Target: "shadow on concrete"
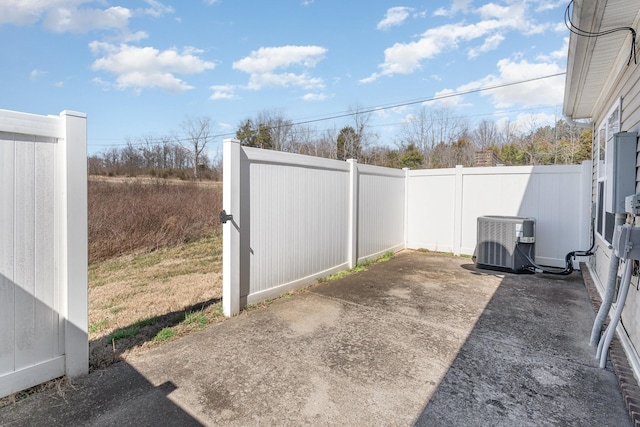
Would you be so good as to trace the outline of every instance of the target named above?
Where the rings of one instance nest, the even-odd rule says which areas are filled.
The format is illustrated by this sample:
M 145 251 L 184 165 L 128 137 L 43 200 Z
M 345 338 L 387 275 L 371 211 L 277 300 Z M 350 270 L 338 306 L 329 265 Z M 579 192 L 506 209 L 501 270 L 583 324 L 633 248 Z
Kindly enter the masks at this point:
M 70 426 L 170 425 L 181 426 L 201 426 L 200 422 L 177 405 L 168 396 L 178 388 L 170 381 L 155 385 L 150 382 L 134 368 L 126 362 L 120 362 L 105 370 L 99 371 L 74 381 L 72 386 L 67 385 L 57 390 L 50 390 L 28 398 L 23 402 L 0 409 L 0 426 L 31 426 L 35 425 Z
M 472 263 L 460 266 L 476 275 L 505 275 L 432 395 L 426 398 L 427 402 L 414 423 L 419 426 L 448 425 L 601 425 L 631 425 L 623 404 L 616 380 L 609 366 L 605 371 L 598 368 L 594 349 L 588 345 L 593 316 L 580 271 L 567 276 L 540 274 L 524 276 L 476 268 Z
M 4 275 L 0 274 L 0 347 L 0 390 L 5 396 L 15 392 L 19 402 L 0 408 L 0 426 L 22 426 L 45 425 L 55 426 L 118 425 L 166 425 L 195 426 L 201 424 L 167 397 L 178 388 L 171 380 L 153 384 L 132 366 L 124 362 L 118 363 L 106 370 L 99 371 L 70 382 L 57 381 L 56 386 L 45 391 L 37 392 L 48 387 L 39 384 L 65 375 L 65 349 L 62 345 L 64 335 L 76 326 L 68 323 L 65 328 L 53 302 L 43 301 L 33 294 L 37 289 L 28 292 Z M 213 299 L 161 317 L 157 323 L 167 322 L 183 313 L 204 308 L 221 300 Z M 20 391 L 33 386 L 34 394 Z M 3 403 L 11 401 L 11 397 L 5 397 Z
M 120 355 L 126 351 L 139 347 L 152 340 L 162 329 L 174 326 L 185 320 L 185 316 L 190 313 L 204 310 L 209 307 L 221 302 L 222 298 L 214 298 L 186 307 L 183 309 L 160 315 L 116 329 L 111 334 L 95 339 L 89 341 L 89 358 L 90 372 L 99 369 L 103 369 L 112 364 L 120 361 Z

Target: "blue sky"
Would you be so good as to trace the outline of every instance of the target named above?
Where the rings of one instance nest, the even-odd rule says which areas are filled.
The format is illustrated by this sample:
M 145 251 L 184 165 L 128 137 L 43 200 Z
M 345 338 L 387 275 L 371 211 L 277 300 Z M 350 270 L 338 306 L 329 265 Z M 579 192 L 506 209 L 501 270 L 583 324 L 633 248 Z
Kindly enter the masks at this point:
M 564 75 L 488 90 L 475 90 L 564 73 L 566 66 L 568 32 L 562 20 L 567 1 L 548 0 L 484 1 L 459 0 L 403 1 L 280 0 L 276 1 L 222 0 L 158 1 L 86 0 L 3 0 L 0 4 L 0 54 L 4 60 L 0 72 L 0 108 L 44 115 L 70 110 L 87 113 L 89 154 L 124 145 L 127 138 L 162 137 L 178 132 L 186 117 L 210 116 L 217 139 L 210 149 L 214 151 L 223 138 L 232 137 L 240 122 L 268 110 L 295 122 L 338 116 L 350 111 L 375 109 L 368 121 L 381 144 L 392 145 L 403 123 L 421 108 L 446 108 L 453 116 L 466 118 L 471 126 L 482 119 L 520 124 L 523 129 L 560 118 L 564 86 Z M 309 124 L 319 131 L 350 125 L 349 116 Z M 442 97 L 456 92 L 467 95 Z

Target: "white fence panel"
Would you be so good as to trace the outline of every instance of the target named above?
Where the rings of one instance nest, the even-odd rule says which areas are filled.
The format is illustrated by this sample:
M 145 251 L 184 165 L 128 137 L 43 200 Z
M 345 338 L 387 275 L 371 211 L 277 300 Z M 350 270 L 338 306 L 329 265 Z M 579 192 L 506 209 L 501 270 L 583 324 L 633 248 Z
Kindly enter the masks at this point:
M 0 110 L 0 230 L 2 237 L 0 241 L 0 397 L 63 375 L 76 376 L 88 372 L 87 306 L 86 155 L 86 116 L 80 113 L 64 112 L 54 118 Z
M 0 376 L 8 372 L 13 372 L 15 365 L 15 329 L 14 325 L 15 317 L 15 297 L 16 291 L 14 283 L 14 229 L 14 207 L 13 203 L 15 191 L 14 181 L 15 153 L 15 144 L 9 140 L 8 135 L 0 133 L 0 198 L 3 202 L 0 205 L 0 252 Z M 0 391 L 0 396 L 9 393 Z
M 541 265 L 564 266 L 564 256 L 570 251 L 587 249 L 589 244 L 589 210 L 590 182 L 589 161 L 582 165 L 564 166 L 536 166 L 450 169 L 441 171 L 409 171 L 409 206 L 408 247 L 452 252 L 469 255 L 474 254 L 477 237 L 477 217 L 487 215 L 520 216 L 536 218 L 536 261 Z M 421 194 L 427 194 L 430 200 L 413 200 Z
M 404 248 L 405 230 L 405 171 L 368 165 L 358 165 L 358 211 L 357 215 L 358 243 L 358 261 L 378 256 L 389 250 L 397 251 Z
M 423 248 L 435 251 L 446 252 L 453 252 L 454 230 L 455 195 L 456 177 L 455 169 L 411 170 L 408 174 L 407 217 L 407 246 L 411 248 Z
M 356 261 L 392 250 L 404 248 L 404 191 L 405 186 L 404 171 L 361 165 L 354 161 L 347 162 L 246 147 L 241 147 L 237 140 L 224 140 L 223 208 L 230 218 L 223 227 L 223 307 L 225 315 L 229 316 L 237 313 L 242 306 L 278 295 L 338 271 L 353 267 Z M 367 214 L 359 217 L 359 211 Z
M 250 186 L 250 283 L 248 303 L 271 296 L 278 295 L 297 284 L 346 266 L 347 258 L 347 244 L 342 244 L 348 231 L 348 223 L 349 171 L 346 162 L 328 163 L 322 159 L 305 159 L 314 161 L 304 165 L 295 164 L 299 158 L 281 153 L 245 148 L 249 164 Z
M 405 247 L 472 255 L 476 247 L 478 217 L 488 215 L 524 216 L 536 218 L 536 261 L 542 265 L 563 266 L 566 252 L 587 249 L 589 244 L 590 162 L 578 166 L 540 166 L 530 167 L 456 168 L 436 170 L 405 171 L 360 164 L 353 160 L 346 162 L 252 148 L 241 147 L 238 141 L 224 140 L 223 206 L 232 219 L 223 226 L 223 305 L 225 316 L 236 314 L 242 306 L 277 295 L 323 276 L 354 266 L 356 262 Z

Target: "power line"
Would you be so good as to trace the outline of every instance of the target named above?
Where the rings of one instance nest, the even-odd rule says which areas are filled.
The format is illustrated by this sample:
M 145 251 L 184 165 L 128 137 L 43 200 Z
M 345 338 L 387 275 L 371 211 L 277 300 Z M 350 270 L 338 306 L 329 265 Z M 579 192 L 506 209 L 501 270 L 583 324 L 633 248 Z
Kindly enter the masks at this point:
M 337 113 L 333 115 L 323 116 L 313 119 L 303 120 L 272 127 L 275 129 L 286 126 L 296 126 L 338 119 L 352 116 L 358 114 L 365 114 L 419 104 L 429 102 L 437 101 L 454 97 L 461 96 L 493 90 L 542 80 L 561 76 L 567 74 L 565 72 L 558 73 L 522 80 L 497 84 L 489 86 L 484 86 L 472 89 L 433 96 L 428 98 L 423 98 L 392 104 L 368 108 L 364 110 Z M 157 142 L 161 142 L 167 138 L 158 138 L 157 140 L 153 139 L 149 139 L 139 142 L 130 142 L 123 144 L 92 144 L 99 146 L 128 146 L 126 145 L 139 146 Z M 212 139 L 227 137 L 232 137 L 237 134 L 234 132 L 212 135 Z M 172 138 L 171 142 L 187 142 L 190 138 Z
M 409 101 L 391 105 L 371 108 L 362 111 L 343 113 L 328 117 L 308 120 L 292 123 L 295 125 L 307 124 L 326 120 L 330 120 L 352 116 L 355 114 L 364 114 L 391 109 L 428 102 L 436 101 L 444 99 L 497 89 L 531 82 L 560 76 L 567 74 L 565 72 L 528 79 L 515 82 L 502 83 L 491 86 L 486 86 L 464 91 L 454 92 L 447 94 L 439 95 L 429 98 L 424 98 L 417 100 Z

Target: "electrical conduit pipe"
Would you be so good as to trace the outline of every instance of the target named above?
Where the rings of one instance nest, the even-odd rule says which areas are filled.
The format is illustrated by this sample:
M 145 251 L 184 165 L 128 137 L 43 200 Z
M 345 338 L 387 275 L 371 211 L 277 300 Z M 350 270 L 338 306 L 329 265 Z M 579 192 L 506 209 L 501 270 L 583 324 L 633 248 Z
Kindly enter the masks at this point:
M 616 254 L 616 251 L 612 250 L 611 254 L 607 282 L 605 288 L 605 294 L 593 325 L 590 341 L 590 346 L 597 346 L 600 340 L 602 327 L 606 319 L 612 304 L 615 292 L 619 262 L 619 258 Z M 626 214 L 615 214 L 615 220 L 614 231 L 618 226 L 622 226 L 626 220 Z
M 629 223 L 616 228 L 613 239 L 613 248 L 617 255 L 624 260 L 625 264 L 624 272 L 614 314 L 599 343 L 596 356 L 600 361 L 599 365 L 601 369 L 605 367 L 607 359 L 607 351 L 614 335 L 622 313 L 626 300 L 633 271 L 633 260 L 640 260 L 640 227 L 632 227 Z

